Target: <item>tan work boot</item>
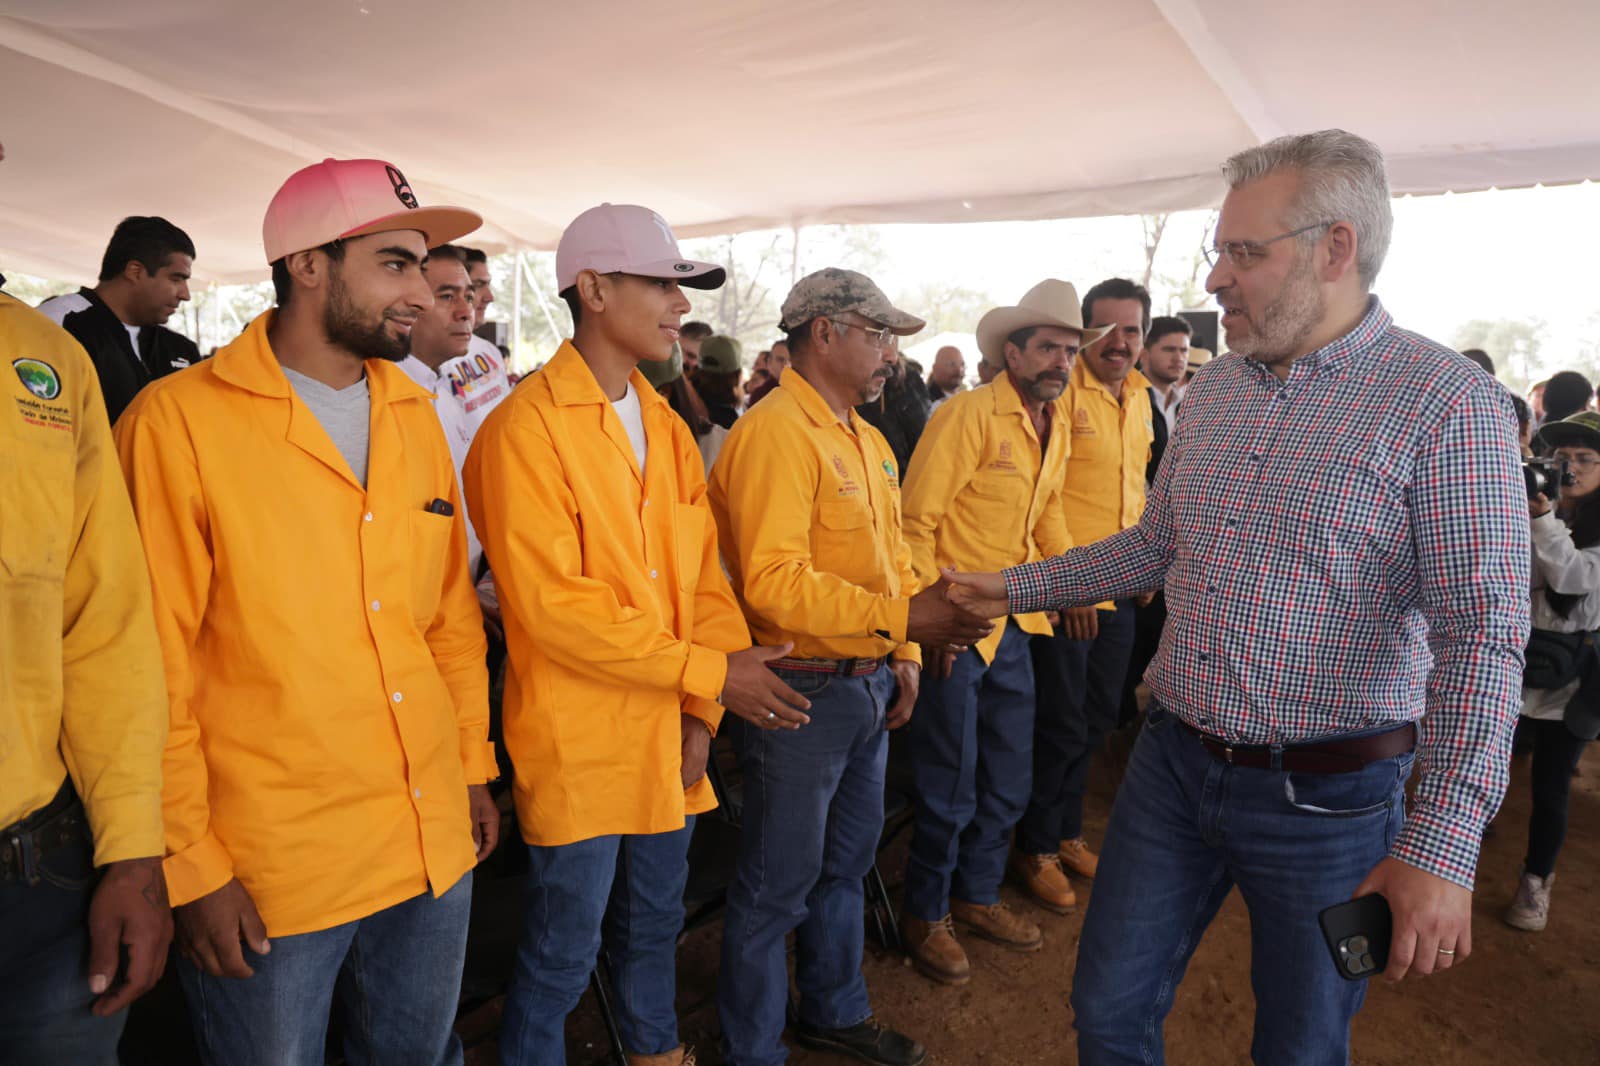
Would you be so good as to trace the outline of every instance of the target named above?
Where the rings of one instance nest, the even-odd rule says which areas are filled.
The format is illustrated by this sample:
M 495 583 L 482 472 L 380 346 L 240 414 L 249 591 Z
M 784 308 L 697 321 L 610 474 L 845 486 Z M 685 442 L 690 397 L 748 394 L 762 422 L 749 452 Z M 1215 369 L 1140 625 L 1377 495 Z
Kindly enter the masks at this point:
M 1008 867 L 1015 878 L 1038 904 L 1058 914 L 1068 914 L 1076 903 L 1076 896 L 1063 871 L 1057 854 L 1033 855 L 1014 850 L 1008 861 Z
M 950 902 L 953 919 L 983 938 L 1008 949 L 1021 952 L 1038 951 L 1042 945 L 1042 933 L 1036 924 L 1010 910 L 1004 902 L 986 905 L 953 899 Z
M 666 1053 L 646 1055 L 642 1054 L 626 1053 L 627 1066 L 695 1066 L 695 1054 L 693 1049 L 680 1045 L 679 1047 Z
M 901 935 L 911 960 L 918 971 L 941 983 L 954 986 L 965 985 L 970 979 L 970 965 L 966 954 L 954 935 L 951 917 L 947 915 L 934 923 L 916 918 L 908 914 L 901 914 Z
M 1098 856 L 1090 850 L 1084 838 L 1080 837 L 1074 839 L 1062 841 L 1058 853 L 1061 864 L 1066 872 L 1092 881 L 1097 874 Z

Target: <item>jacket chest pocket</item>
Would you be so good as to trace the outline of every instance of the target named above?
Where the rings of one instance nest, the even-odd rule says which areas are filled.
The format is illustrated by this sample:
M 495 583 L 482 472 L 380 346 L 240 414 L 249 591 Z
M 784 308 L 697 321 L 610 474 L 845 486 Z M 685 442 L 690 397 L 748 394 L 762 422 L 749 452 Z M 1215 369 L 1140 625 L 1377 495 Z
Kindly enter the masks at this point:
M 815 550 L 819 567 L 852 580 L 873 571 L 876 554 L 873 548 L 872 517 L 864 501 L 837 500 L 819 502 L 816 526 L 814 530 Z
M 453 518 L 415 509 L 410 516 L 410 543 L 411 607 L 414 619 L 425 629 L 436 615 L 441 595 Z
M 0 465 L 0 565 L 11 578 L 41 579 L 58 582 L 64 578 L 74 507 L 75 480 L 73 438 L 67 431 L 39 428 L 35 432 L 45 438 L 33 446 L 18 448 L 15 440 L 4 441 L 8 461 Z M 101 461 L 115 461 L 109 456 L 103 456 Z

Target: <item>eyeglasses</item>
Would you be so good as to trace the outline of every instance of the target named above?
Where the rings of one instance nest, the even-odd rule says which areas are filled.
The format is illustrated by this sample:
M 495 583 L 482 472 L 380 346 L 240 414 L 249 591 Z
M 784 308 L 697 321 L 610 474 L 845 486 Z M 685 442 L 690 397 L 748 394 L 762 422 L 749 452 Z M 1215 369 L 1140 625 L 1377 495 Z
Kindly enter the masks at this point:
M 1202 250 L 1208 264 L 1215 267 L 1222 258 L 1226 258 L 1231 265 L 1237 268 L 1246 269 L 1254 265 L 1266 255 L 1266 247 L 1274 243 L 1333 225 L 1335 221 L 1324 221 L 1297 229 L 1268 239 L 1256 241 L 1246 240 L 1220 242 Z
M 846 322 L 830 318 L 829 320 L 842 331 L 851 328 L 858 329 L 870 346 L 881 350 L 889 348 L 895 344 L 895 337 L 890 328 L 873 329 L 854 323 Z
M 1557 452 L 1556 457 L 1564 460 L 1570 465 L 1582 469 L 1588 469 L 1600 464 L 1600 456 L 1590 455 L 1567 455 Z

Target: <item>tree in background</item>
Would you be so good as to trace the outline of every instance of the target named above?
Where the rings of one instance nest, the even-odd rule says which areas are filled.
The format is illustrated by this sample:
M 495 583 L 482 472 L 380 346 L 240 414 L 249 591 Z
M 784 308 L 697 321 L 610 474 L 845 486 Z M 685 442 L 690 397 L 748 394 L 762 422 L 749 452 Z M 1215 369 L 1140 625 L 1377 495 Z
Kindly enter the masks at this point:
M 1518 394 L 1524 393 L 1532 383 L 1549 375 L 1544 370 L 1580 369 L 1570 364 L 1571 360 L 1557 360 L 1561 365 L 1546 366 L 1538 359 L 1546 330 L 1546 324 L 1540 319 L 1500 319 L 1494 320 L 1474 319 L 1459 327 L 1453 335 L 1452 346 L 1458 351 L 1468 348 L 1478 348 L 1486 351 L 1495 362 L 1501 381 Z

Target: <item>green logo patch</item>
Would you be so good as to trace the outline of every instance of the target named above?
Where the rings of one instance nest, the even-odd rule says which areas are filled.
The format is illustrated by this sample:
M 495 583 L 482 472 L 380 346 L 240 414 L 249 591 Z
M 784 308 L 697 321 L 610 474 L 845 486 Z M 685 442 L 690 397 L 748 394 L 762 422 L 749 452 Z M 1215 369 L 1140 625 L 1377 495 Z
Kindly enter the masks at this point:
M 886 475 L 892 478 L 897 478 L 897 472 L 894 461 L 886 459 L 882 463 L 882 467 Z
M 13 361 L 12 365 L 23 385 L 34 395 L 42 400 L 54 400 L 60 395 L 61 387 L 59 376 L 53 367 L 41 360 L 30 358 L 22 358 Z

